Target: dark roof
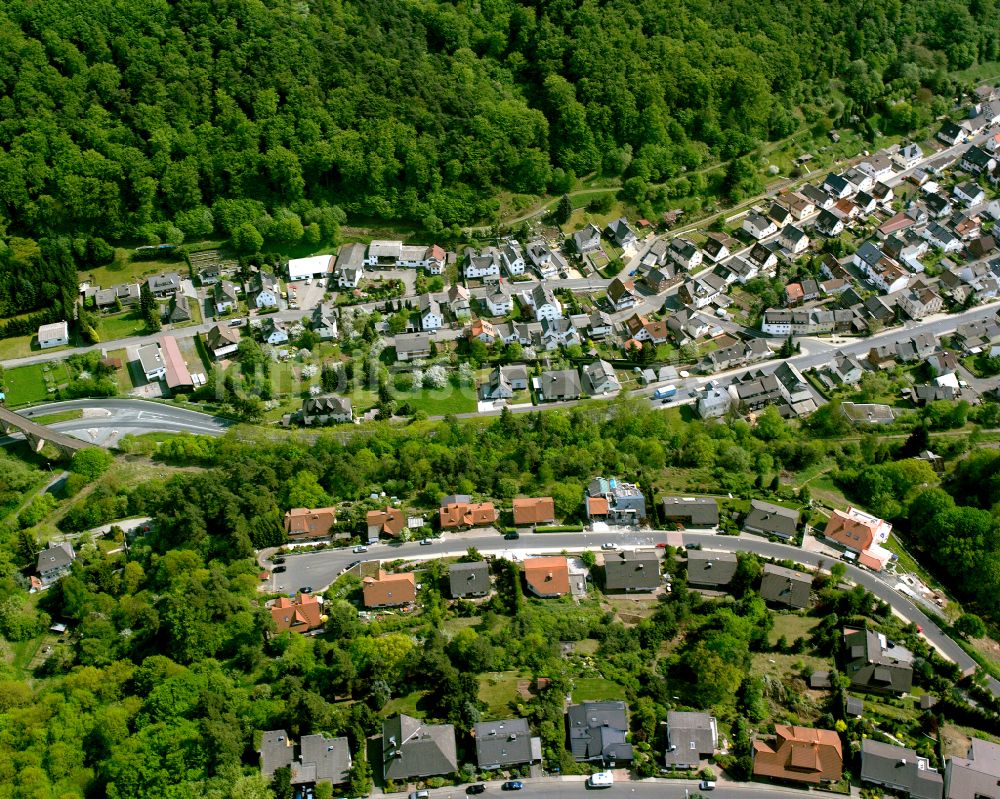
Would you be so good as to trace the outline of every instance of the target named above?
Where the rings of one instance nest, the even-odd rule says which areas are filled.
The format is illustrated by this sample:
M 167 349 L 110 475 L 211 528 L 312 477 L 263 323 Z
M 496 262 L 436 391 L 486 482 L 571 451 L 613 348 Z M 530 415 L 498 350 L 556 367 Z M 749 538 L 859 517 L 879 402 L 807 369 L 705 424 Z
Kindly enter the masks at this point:
M 567 712 L 570 746 L 573 757 L 578 761 L 607 760 L 632 760 L 632 746 L 625 741 L 628 731 L 625 702 L 619 701 L 598 701 L 579 704 L 570 706 Z
M 786 607 L 805 608 L 809 605 L 809 601 L 812 581 L 812 575 L 767 563 L 764 567 L 760 591 L 761 597 L 766 600 Z
M 728 586 L 736 572 L 738 561 L 735 553 L 716 551 L 688 550 L 687 556 L 688 582 L 690 586 L 719 588 Z
M 666 519 L 671 520 L 684 521 L 686 527 L 713 527 L 718 525 L 719 521 L 718 505 L 715 499 L 703 497 L 689 497 L 667 496 L 662 498 L 662 505 Z
M 759 500 L 751 500 L 751 509 L 744 523 L 744 529 L 753 532 L 761 532 L 787 538 L 794 536 L 799 520 L 799 512 Z
M 695 763 L 703 757 L 709 757 L 714 753 L 718 737 L 716 719 L 706 713 L 693 712 L 669 711 L 667 715 L 667 734 L 669 745 L 665 754 L 665 764 L 683 766 Z
M 294 758 L 294 749 L 285 730 L 281 729 L 263 732 L 259 751 L 260 755 L 260 765 L 263 776 L 271 777 L 276 769 L 290 766 Z
M 460 598 L 470 596 L 484 595 L 490 591 L 490 582 L 488 565 L 483 561 L 469 563 L 456 563 L 451 565 L 448 571 L 450 591 L 452 598 Z
M 71 564 L 75 556 L 72 545 L 66 542 L 59 544 L 51 545 L 46 549 L 39 552 L 37 560 L 37 572 L 42 573 L 49 572 L 67 567 Z
M 530 763 L 540 757 L 540 740 L 532 737 L 528 721 L 518 718 L 477 723 L 474 728 L 477 760 L 480 769 L 494 769 L 514 765 Z
M 320 734 L 312 734 L 301 737 L 299 761 L 292 764 L 292 784 L 309 784 L 325 780 L 335 785 L 348 782 L 351 765 L 351 757 L 347 737 L 328 738 Z
M 884 691 L 901 693 L 911 690 L 913 675 L 912 654 L 909 650 L 887 639 L 885 635 L 871 630 L 844 630 L 844 655 L 846 663 L 845 673 L 849 678 L 853 687 L 876 691 Z
M 659 558 L 654 552 L 624 551 L 605 555 L 605 588 L 610 591 L 643 590 L 655 590 L 661 583 Z
M 913 799 L 941 799 L 943 791 L 943 779 L 941 774 L 930 766 L 927 760 L 918 756 L 914 750 L 881 742 L 867 738 L 862 740 L 861 751 L 861 781 L 903 791 Z
M 454 729 L 453 725 L 447 724 L 442 725 L 426 724 L 421 720 L 402 714 L 383 720 L 383 774 L 386 779 L 405 780 L 417 777 L 452 774 L 458 770 L 457 753 Z

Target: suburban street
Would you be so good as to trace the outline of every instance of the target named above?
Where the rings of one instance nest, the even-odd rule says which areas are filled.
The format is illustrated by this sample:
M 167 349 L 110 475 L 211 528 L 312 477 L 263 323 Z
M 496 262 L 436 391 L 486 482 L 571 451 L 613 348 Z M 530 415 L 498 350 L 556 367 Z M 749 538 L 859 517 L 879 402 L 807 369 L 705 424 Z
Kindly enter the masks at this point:
M 662 543 L 677 546 L 699 545 L 705 550 L 729 552 L 750 552 L 768 558 L 789 559 L 810 567 L 827 569 L 834 562 L 830 557 L 750 535 L 730 536 L 707 533 L 611 528 L 606 532 L 554 533 L 524 535 L 518 540 L 507 541 L 494 530 L 475 530 L 460 534 L 446 534 L 426 545 L 415 542 L 371 545 L 364 554 L 354 552 L 348 547 L 287 555 L 285 564 L 286 572 L 272 574 L 268 587 L 275 591 L 292 594 L 305 585 L 320 592 L 349 567 L 360 560 L 422 560 L 463 555 L 470 546 L 484 554 L 519 560 L 541 554 L 557 554 L 562 552 L 601 551 L 604 544 L 614 544 L 623 549 L 650 548 Z M 893 589 L 891 585 L 873 572 L 845 563 L 847 577 L 890 605 L 898 615 L 922 627 L 924 636 L 945 656 L 965 671 L 975 669 L 976 663 L 908 598 Z M 990 679 L 990 689 L 1000 698 L 1000 682 Z

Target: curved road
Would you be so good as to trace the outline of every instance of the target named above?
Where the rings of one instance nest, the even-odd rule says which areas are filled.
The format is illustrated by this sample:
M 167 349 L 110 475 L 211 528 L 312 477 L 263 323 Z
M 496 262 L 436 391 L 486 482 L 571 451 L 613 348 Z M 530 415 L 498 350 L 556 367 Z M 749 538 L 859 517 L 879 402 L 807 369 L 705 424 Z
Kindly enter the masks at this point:
M 269 587 L 276 592 L 292 593 L 302 586 L 312 586 L 316 591 L 329 585 L 350 565 L 359 560 L 429 559 L 463 554 L 470 547 L 476 547 L 481 553 L 519 559 L 536 554 L 557 554 L 564 551 L 601 550 L 603 544 L 612 543 L 622 548 L 651 547 L 661 543 L 699 545 L 706 550 L 730 552 L 750 552 L 767 558 L 788 559 L 813 568 L 828 567 L 840 561 L 790 545 L 774 543 L 755 536 L 726 536 L 713 533 L 619 530 L 604 532 L 530 534 L 510 542 L 492 530 L 445 535 L 424 546 L 416 542 L 398 544 L 375 543 L 363 554 L 355 553 L 348 547 L 289 555 L 285 561 L 286 572 L 272 574 Z M 915 604 L 874 573 L 845 563 L 846 575 L 892 607 L 900 616 L 920 626 L 924 635 L 943 655 L 957 664 L 964 674 L 976 670 L 976 662 Z M 994 696 L 1000 697 L 1000 683 L 989 677 L 988 684 Z

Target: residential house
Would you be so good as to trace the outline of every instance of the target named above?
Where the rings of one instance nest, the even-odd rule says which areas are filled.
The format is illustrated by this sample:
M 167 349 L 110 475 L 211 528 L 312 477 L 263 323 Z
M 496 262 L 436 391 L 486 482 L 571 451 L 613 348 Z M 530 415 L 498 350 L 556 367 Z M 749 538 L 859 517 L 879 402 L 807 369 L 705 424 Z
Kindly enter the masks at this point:
M 313 509 L 305 508 L 294 508 L 287 511 L 284 516 L 284 525 L 285 531 L 290 541 L 313 540 L 330 537 L 332 528 L 336 520 L 336 507 L 326 507 Z
M 790 210 L 782 203 L 777 201 L 773 201 L 768 212 L 768 217 L 780 228 L 790 222 L 792 218 Z
M 868 192 L 874 187 L 875 179 L 869 174 L 857 168 L 849 168 L 841 176 L 853 186 L 853 193 L 862 192 Z
M 540 402 L 548 402 L 574 400 L 579 398 L 583 392 L 579 374 L 575 369 L 547 370 L 539 376 L 531 379 L 537 397 Z
M 513 521 L 516 526 L 521 527 L 550 524 L 555 523 L 554 502 L 552 497 L 539 497 L 535 498 L 514 498 L 513 503 Z
M 485 248 L 478 254 L 472 247 L 467 247 L 464 252 L 464 260 L 463 273 L 466 279 L 478 279 L 500 276 L 500 259 L 498 251 L 491 247 Z
M 159 345 L 155 343 L 141 346 L 137 349 L 137 359 L 140 365 L 140 369 L 143 373 L 147 381 L 154 382 L 165 378 L 166 374 L 166 364 L 161 354 Z
M 533 595 L 544 598 L 550 598 L 562 596 L 570 592 L 569 564 L 566 558 L 558 556 L 527 558 L 523 561 L 523 568 L 526 586 Z
M 881 224 L 876 230 L 877 235 L 881 238 L 886 238 L 894 234 L 912 227 L 916 222 L 906 211 L 900 211 Z
M 213 300 L 217 315 L 221 315 L 226 314 L 236 309 L 238 305 L 238 294 L 235 284 L 227 280 L 223 280 L 213 285 Z
M 289 342 L 289 336 L 285 323 L 273 317 L 268 317 L 264 322 L 261 328 L 262 337 L 265 342 L 271 345 L 276 345 Z
M 612 331 L 612 321 L 610 316 L 603 311 L 596 310 L 591 313 L 586 324 L 586 329 L 589 337 L 593 339 L 602 338 Z
M 439 301 L 432 294 L 422 294 L 418 299 L 418 311 L 420 319 L 421 329 L 426 332 L 431 332 L 440 329 L 444 323 L 444 315 Z
M 314 334 L 322 341 L 327 341 L 336 340 L 339 336 L 337 319 L 331 305 L 327 303 L 320 303 L 314 310 L 312 316 L 312 329 Z
M 601 246 L 601 230 L 592 224 L 588 224 L 586 227 L 572 234 L 571 239 L 573 248 L 580 256 L 599 250 Z
M 347 398 L 332 395 L 307 397 L 303 402 L 301 412 L 301 422 L 307 426 L 349 422 L 353 421 L 353 410 L 351 400 Z
M 720 234 L 708 233 L 706 237 L 706 241 L 703 247 L 704 254 L 711 260 L 718 263 L 728 258 L 732 255 L 731 248 L 739 244 L 729 237 Z
M 632 745 L 627 742 L 629 731 L 625 703 L 621 701 L 596 701 L 570 705 L 567 711 L 570 751 L 577 762 L 600 762 L 606 765 L 632 761 Z
M 290 281 L 297 281 L 315 277 L 324 278 L 332 274 L 336 257 L 332 255 L 319 255 L 289 260 L 287 264 L 288 277 Z
M 515 766 L 540 762 L 542 756 L 541 739 L 533 735 L 526 719 L 516 718 L 494 721 L 486 721 L 475 724 L 473 732 L 476 747 L 477 763 L 480 770 L 491 770 L 508 769 Z
M 863 784 L 873 785 L 913 799 L 943 799 L 943 779 L 941 774 L 931 766 L 927 758 L 921 757 L 912 749 L 881 742 L 870 738 L 863 738 L 861 742 L 861 770 L 860 777 Z
M 670 268 L 653 267 L 646 272 L 641 281 L 654 293 L 658 294 L 664 292 L 675 282 L 676 278 L 671 272 Z
M 793 192 L 784 196 L 784 200 L 791 213 L 792 218 L 798 222 L 814 214 L 816 210 L 815 203 L 802 192 Z
M 742 229 L 758 241 L 774 234 L 778 231 L 777 225 L 770 219 L 752 211 L 744 220 L 741 226 Z
M 887 639 L 884 634 L 871 630 L 845 629 L 843 634 L 844 674 L 849 678 L 852 689 L 886 693 L 906 693 L 911 689 L 913 677 L 913 654 L 906 648 Z
M 814 210 L 818 209 L 822 210 L 831 208 L 835 202 L 835 198 L 825 191 L 811 184 L 806 184 L 798 191 L 802 196 L 814 205 Z
M 924 198 L 924 203 L 931 217 L 938 218 L 952 214 L 953 207 L 948 198 L 935 192 L 928 192 Z
M 277 633 L 288 631 L 300 633 L 304 633 L 321 627 L 323 623 L 321 617 L 322 610 L 316 596 L 309 594 L 299 594 L 295 598 L 281 597 L 274 601 L 269 608 Z
M 265 272 L 258 272 L 254 277 L 251 293 L 253 294 L 255 307 L 259 310 L 277 308 L 280 294 L 280 290 L 277 278 L 273 275 Z
M 450 497 L 445 497 L 439 510 L 440 526 L 441 530 L 460 530 L 475 527 L 492 525 L 498 520 L 499 514 L 491 502 L 472 503 L 467 496 Z
M 771 373 L 765 373 L 760 370 L 753 370 L 734 377 L 728 389 L 735 405 L 750 411 L 758 410 L 770 404 L 776 404 L 785 415 L 799 415 L 813 411 L 816 407 L 807 382 L 796 367 L 786 362 L 781 364 Z
M 387 506 L 383 509 L 373 510 L 366 512 L 367 535 L 369 539 L 385 536 L 391 538 L 398 538 L 407 527 L 406 517 L 402 509 Z
M 453 317 L 457 319 L 467 318 L 471 316 L 471 293 L 464 285 L 456 283 L 449 288 L 447 295 L 448 299 L 449 309 Z
M 490 315 L 497 317 L 506 316 L 512 312 L 514 304 L 512 295 L 506 285 L 502 283 L 497 283 L 491 285 L 488 289 L 485 298 L 485 302 Z
M 959 168 L 975 175 L 992 172 L 996 166 L 997 162 L 991 153 L 984 150 L 979 146 L 973 145 L 967 149 L 960 159 Z
M 911 338 L 896 344 L 896 353 L 899 360 L 905 363 L 912 363 L 925 360 L 936 350 L 937 342 L 933 335 L 926 333 L 919 333 Z
M 952 757 L 947 759 L 945 767 L 945 799 L 996 799 L 998 792 L 997 787 L 1000 783 L 1000 745 L 974 737 L 972 737 L 966 758 Z
M 636 245 L 638 241 L 638 237 L 628 224 L 626 219 L 623 217 L 608 223 L 604 234 L 619 247 L 623 249 L 627 249 Z
M 467 563 L 455 563 L 450 565 L 448 571 L 450 594 L 453 599 L 460 599 L 479 598 L 487 596 L 491 589 L 489 566 L 484 560 Z
M 803 292 L 801 284 L 797 282 L 786 284 L 784 291 L 784 300 L 786 305 L 796 305 L 801 303 L 803 299 Z
M 703 261 L 703 254 L 691 240 L 679 237 L 670 241 L 669 246 L 669 251 L 670 257 L 684 269 L 690 271 L 695 269 L 701 265 Z
M 241 337 L 239 329 L 231 327 L 220 322 L 206 333 L 206 346 L 216 360 L 236 352 Z
M 335 785 L 348 783 L 352 762 L 347 737 L 328 738 L 320 733 L 302 736 L 298 749 L 299 755 L 295 757 L 296 749 L 284 729 L 263 731 L 259 753 L 261 773 L 266 778 L 272 778 L 276 769 L 285 768 L 290 770 L 289 781 L 297 795 L 311 794 L 317 783 L 324 782 Z
M 550 286 L 544 283 L 539 283 L 529 292 L 522 294 L 522 297 L 533 310 L 536 321 L 548 320 L 552 321 L 562 316 L 562 307 Z
M 528 374 L 527 367 L 521 364 L 495 367 L 490 376 L 489 382 L 482 387 L 482 395 L 484 400 L 512 399 L 516 391 L 528 389 Z
M 700 769 L 702 759 L 712 758 L 718 746 L 718 729 L 716 719 L 708 714 L 699 712 L 686 712 L 669 710 L 666 719 L 666 733 L 667 743 L 665 757 L 665 766 L 669 769 Z
M 752 247 L 747 256 L 746 259 L 756 266 L 761 271 L 766 271 L 775 267 L 777 263 L 777 255 L 759 242 Z
M 978 183 L 971 181 L 958 184 L 954 188 L 953 193 L 956 198 L 968 205 L 976 205 L 982 203 L 985 199 L 985 193 Z
M 864 370 L 856 357 L 838 352 L 830 363 L 823 369 L 822 374 L 830 379 L 831 385 L 836 386 L 844 385 L 848 386 L 855 385 L 860 381 Z
M 857 190 L 855 186 L 844 177 L 833 173 L 829 173 L 824 181 L 822 189 L 835 199 L 843 199 L 852 196 Z
M 502 264 L 506 272 L 512 277 L 525 273 L 526 268 L 526 264 L 520 244 L 515 240 L 511 239 L 504 244 L 500 249 L 500 256 Z
M 40 325 L 37 330 L 37 340 L 41 349 L 45 349 L 67 345 L 69 341 L 68 323 L 65 320 L 53 323 Z
M 897 301 L 902 310 L 912 319 L 920 320 L 931 314 L 939 313 L 944 305 L 941 296 L 932 289 L 926 288 L 905 290 L 899 297 Z
M 853 264 L 863 271 L 870 269 L 876 265 L 884 256 L 882 249 L 872 240 L 866 240 L 857 248 L 852 257 Z
M 689 343 L 705 336 L 709 330 L 709 324 L 691 309 L 683 308 L 672 314 L 666 321 L 668 329 L 680 346 Z
M 592 396 L 618 392 L 622 388 L 614 369 L 609 362 L 602 359 L 582 367 L 583 385 L 587 393 Z
M 59 544 L 51 544 L 45 549 L 38 553 L 36 565 L 36 570 L 41 585 L 46 587 L 52 584 L 70 572 L 72 564 L 76 557 L 71 543 L 64 542 Z
M 824 209 L 820 213 L 816 220 L 815 229 L 821 233 L 828 236 L 833 237 L 840 235 L 843 231 L 845 226 L 843 217 L 831 210 Z
M 736 256 L 725 262 L 722 266 L 732 274 L 735 281 L 744 284 L 758 275 L 759 271 L 758 265 L 740 257 Z
M 587 485 L 585 502 L 588 519 L 626 525 L 637 525 L 646 518 L 645 496 L 637 485 L 623 482 L 615 478 L 596 477 Z
M 942 352 L 935 352 L 925 360 L 933 375 L 938 376 L 956 372 L 960 365 L 958 359 L 954 353 L 946 351 Z
M 557 254 L 552 251 L 544 241 L 540 240 L 530 241 L 527 247 L 528 258 L 543 279 L 552 279 L 558 275 L 561 262 Z
M 719 516 L 718 503 L 714 498 L 702 497 L 691 497 L 667 496 L 662 498 L 662 507 L 665 524 L 680 526 L 684 528 L 713 528 L 719 525 Z
M 895 155 L 895 159 L 898 165 L 904 170 L 908 170 L 916 166 L 923 160 L 924 156 L 922 148 L 917 143 L 908 143 L 899 149 Z
M 172 296 L 178 292 L 180 288 L 180 278 L 178 274 L 174 273 L 166 273 L 154 276 L 147 279 L 147 285 L 154 298 L 163 299 Z
M 682 302 L 697 309 L 705 307 L 718 299 L 720 295 L 725 293 L 727 286 L 726 280 L 713 272 L 708 272 L 686 282 L 682 285 L 678 295 Z
M 177 324 L 192 321 L 192 314 L 187 296 L 182 294 L 176 294 L 169 300 L 166 316 L 166 321 L 171 324 Z
M 892 158 L 885 152 L 881 151 L 868 157 L 857 165 L 858 170 L 868 175 L 875 181 L 880 181 L 892 176 L 894 174 Z
M 407 361 L 429 357 L 432 340 L 431 334 L 426 332 L 407 334 L 399 334 L 395 336 L 395 347 L 398 360 Z
M 382 760 L 383 778 L 404 784 L 424 777 L 449 775 L 459 771 L 457 750 L 454 727 L 450 724 L 429 724 L 405 714 L 400 714 L 384 719 L 382 726 Z
M 809 237 L 799 228 L 793 225 L 786 225 L 782 230 L 779 241 L 783 247 L 784 247 L 794 255 L 800 254 L 808 248 L 809 244 Z
M 687 579 L 689 587 L 710 590 L 724 590 L 731 582 L 737 570 L 738 560 L 735 553 L 729 552 L 687 549 Z
M 624 322 L 624 326 L 630 337 L 640 342 L 648 341 L 656 345 L 666 342 L 669 336 L 670 330 L 667 322 L 660 320 L 650 322 L 646 317 L 635 314 Z
M 346 244 L 341 247 L 332 271 L 334 281 L 339 288 L 352 290 L 358 288 L 364 273 L 364 265 L 380 266 L 378 253 L 383 251 L 384 242 L 374 241 L 369 244 L 370 257 L 366 259 L 364 245 L 357 243 Z M 399 248 L 395 248 L 395 252 L 399 253 Z
M 656 591 L 661 585 L 660 560 L 654 551 L 627 550 L 604 555 L 605 589 L 610 592 L 621 592 L 628 593 Z
M 842 744 L 838 733 L 832 730 L 816 729 L 776 723 L 774 740 L 766 740 L 760 736 L 753 741 L 753 773 L 754 777 L 817 785 L 839 782 L 842 776 L 843 762 Z
M 395 607 L 409 605 L 415 602 L 416 596 L 416 586 L 414 574 L 410 572 L 396 574 L 385 572 L 380 568 L 376 576 L 365 576 L 362 582 L 364 607 L 370 608 Z
M 764 600 L 780 607 L 789 608 L 804 609 L 809 606 L 811 588 L 812 584 L 812 575 L 772 564 L 764 564 L 762 578 L 759 593 Z
M 891 557 L 891 553 L 880 546 L 888 540 L 892 525 L 883 520 L 852 507 L 846 511 L 834 510 L 824 531 L 824 537 L 835 542 L 850 552 L 857 554 L 859 563 L 880 572 Z
M 583 343 L 578 332 L 571 320 L 562 318 L 552 320 L 543 319 L 541 323 L 541 345 L 547 351 L 552 351 L 562 347 Z
M 858 216 L 867 216 L 873 213 L 877 208 L 879 204 L 875 197 L 867 192 L 859 192 L 852 200 L 858 211 Z
M 97 289 L 93 295 L 96 308 L 103 309 L 113 306 L 116 301 L 124 307 L 129 307 L 138 304 L 141 298 L 141 290 L 138 283 L 126 283 L 107 289 Z
M 638 299 L 635 292 L 633 280 L 628 279 L 623 281 L 616 276 L 608 286 L 607 295 L 608 300 L 613 307 L 615 311 L 623 311 L 634 306 Z
M 698 394 L 697 405 L 697 412 L 701 419 L 718 418 L 724 416 L 732 406 L 732 398 L 728 391 L 712 380 L 703 387 Z
M 796 534 L 800 518 L 800 512 L 761 500 L 753 499 L 750 502 L 750 510 L 743 524 L 744 532 L 776 537 L 787 540 L 793 538 Z

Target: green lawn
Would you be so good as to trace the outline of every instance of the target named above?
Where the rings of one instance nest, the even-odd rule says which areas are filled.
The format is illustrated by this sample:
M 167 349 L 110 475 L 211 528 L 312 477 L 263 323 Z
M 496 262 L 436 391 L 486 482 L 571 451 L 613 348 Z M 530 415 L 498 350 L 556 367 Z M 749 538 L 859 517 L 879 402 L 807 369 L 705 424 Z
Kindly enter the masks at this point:
M 117 314 L 101 317 L 97 329 L 102 342 L 107 342 L 142 334 L 146 331 L 146 325 L 138 310 L 131 310 Z
M 96 267 L 80 273 L 80 280 L 89 280 L 92 285 L 98 285 L 105 289 L 124 283 L 133 283 L 142 282 L 145 277 L 167 272 L 177 272 L 182 278 L 187 276 L 188 270 L 186 265 L 183 261 L 173 260 L 161 260 L 129 261 L 125 250 L 118 250 L 115 261 L 105 266 Z
M 10 408 L 43 401 L 50 398 L 48 387 L 56 387 L 69 381 L 70 377 L 64 362 L 57 361 L 48 363 L 36 364 L 5 370 L 3 379 L 6 396 L 6 403 Z
M 75 409 L 77 410 L 69 410 L 33 417 L 33 420 L 39 424 L 47 425 L 82 418 L 83 410 Z
M 515 670 L 504 672 L 491 672 L 480 675 L 478 698 L 488 706 L 487 713 L 496 718 L 504 718 L 509 716 L 511 712 L 511 705 L 519 700 L 517 689 L 518 680 L 522 679 Z
M 426 691 L 418 690 L 401 697 L 394 697 L 387 703 L 383 709 L 384 716 L 388 717 L 401 713 L 420 718 L 421 714 L 417 707 L 420 700 L 425 696 Z
M 0 339 L 0 360 L 6 360 L 28 356 L 38 348 L 36 346 L 33 351 L 32 343 L 34 339 L 33 335 L 22 336 Z
M 774 625 L 768 636 L 769 644 L 773 647 L 780 637 L 784 636 L 785 640 L 790 644 L 797 638 L 807 636 L 818 623 L 818 619 L 800 615 L 783 613 L 773 614 Z
M 424 411 L 430 416 L 475 412 L 477 405 L 474 389 L 449 387 L 441 390 L 425 390 L 417 394 L 404 393 L 400 392 L 394 397 L 399 403 L 408 402 L 416 411 Z
M 585 678 L 574 679 L 573 702 L 611 700 L 625 700 L 624 687 L 604 678 L 596 677 L 587 677 Z
M 116 372 L 116 380 L 120 394 L 129 394 L 134 387 L 130 374 L 128 363 L 127 352 L 125 348 L 118 349 L 109 351 L 107 355 L 108 359 L 116 359 L 120 361 L 122 365 Z

